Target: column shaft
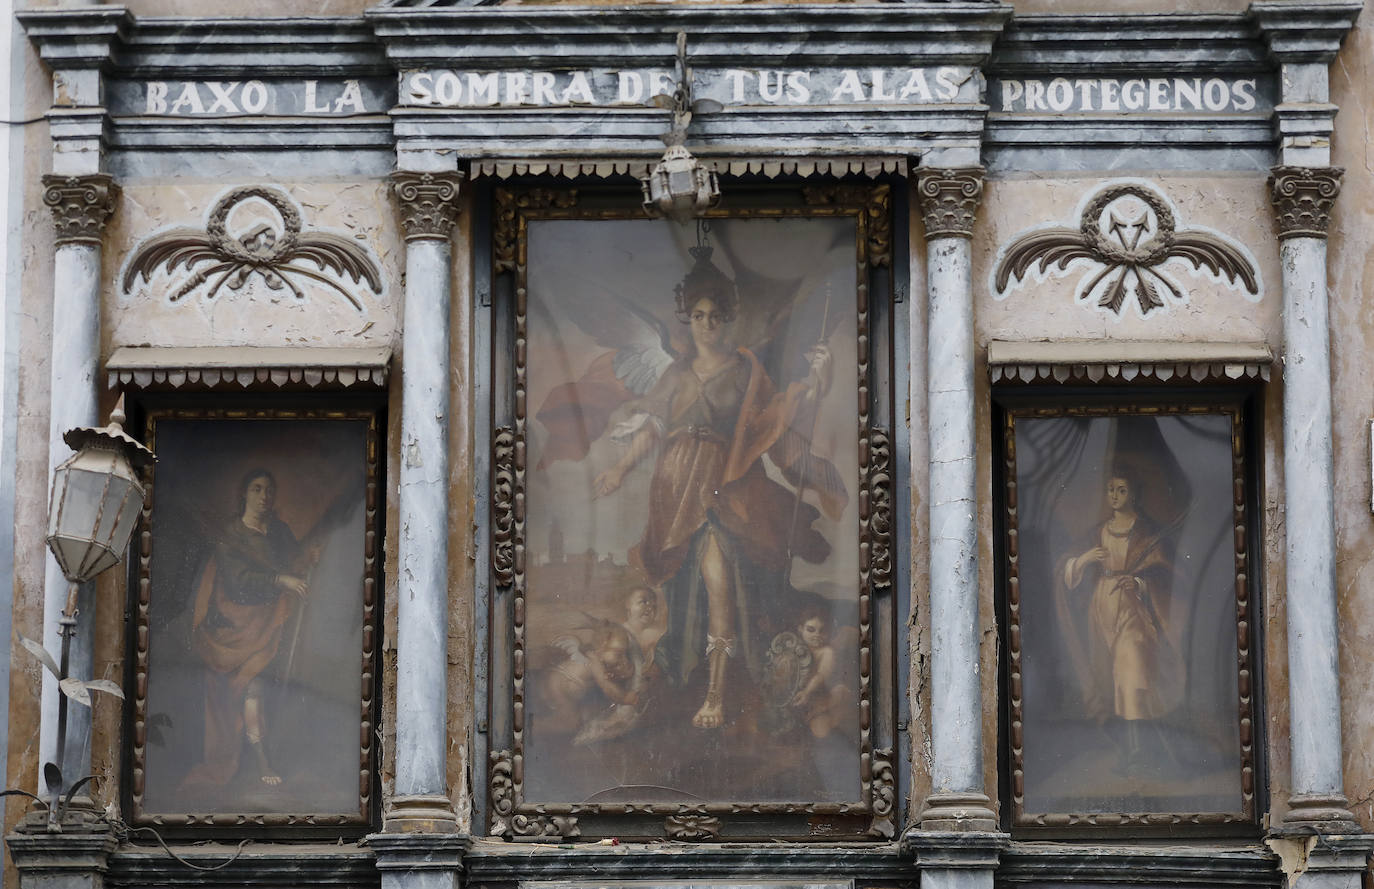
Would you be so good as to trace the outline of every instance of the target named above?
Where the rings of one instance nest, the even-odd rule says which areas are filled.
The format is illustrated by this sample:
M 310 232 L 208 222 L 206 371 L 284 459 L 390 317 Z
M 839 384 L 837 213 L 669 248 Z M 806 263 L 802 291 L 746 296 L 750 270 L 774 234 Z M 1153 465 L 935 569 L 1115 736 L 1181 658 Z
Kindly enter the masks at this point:
M 1331 393 L 1326 248 L 1327 229 L 1343 171 L 1335 168 L 1279 167 L 1275 167 L 1268 182 L 1279 223 L 1284 310 L 1284 427 L 1286 586 L 1292 788 L 1286 823 L 1352 825 L 1343 790 L 1336 590 Z
M 92 174 L 80 176 L 44 176 L 44 201 L 52 211 L 57 241 L 54 264 L 50 372 L 48 474 L 49 483 L 54 469 L 73 454 L 62 439 L 63 433 L 76 426 L 99 426 L 96 381 L 99 363 L 101 268 L 101 235 L 119 195 L 110 175 Z M 40 728 L 40 761 L 58 763 L 68 785 L 89 773 L 90 709 L 79 705 L 68 706 L 67 751 L 56 751 L 58 695 L 56 680 L 44 670 Z M 45 563 L 43 644 L 54 654 L 60 649 L 59 622 L 69 585 L 50 553 Z M 94 619 L 93 585 L 87 585 L 79 600 L 79 610 L 88 617 L 77 622 L 71 648 L 69 675 L 81 679 L 91 678 Z
M 930 574 L 930 615 L 932 631 L 932 725 L 934 748 L 932 783 L 936 793 L 982 792 L 982 722 L 978 643 L 978 579 L 973 371 L 973 331 L 969 240 L 953 236 L 930 240 L 927 251 L 927 279 L 929 306 L 928 391 Z
M 406 286 L 403 316 L 399 504 L 395 794 L 387 818 L 387 829 L 429 832 L 455 831 L 457 822 L 447 795 L 448 574 L 447 570 L 448 426 L 450 379 L 449 308 L 452 278 L 450 232 L 456 212 L 457 182 L 453 177 L 400 173 L 395 180 L 407 237 Z
M 930 584 L 932 730 L 934 751 L 932 774 L 933 793 L 922 816 L 922 829 L 992 830 L 996 823 L 983 790 L 977 510 L 973 306 L 970 238 L 982 187 L 982 169 L 919 171 L 916 189 L 924 216 L 927 245 L 928 329 L 928 389 Z

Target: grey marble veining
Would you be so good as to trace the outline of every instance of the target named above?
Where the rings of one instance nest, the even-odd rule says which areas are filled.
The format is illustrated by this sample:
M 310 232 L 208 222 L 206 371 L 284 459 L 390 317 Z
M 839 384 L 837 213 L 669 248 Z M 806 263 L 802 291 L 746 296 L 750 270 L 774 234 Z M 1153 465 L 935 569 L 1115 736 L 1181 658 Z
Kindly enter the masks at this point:
M 102 425 L 97 416 L 96 379 L 99 359 L 100 245 L 85 243 L 65 243 L 56 248 L 53 285 L 53 330 L 50 375 L 49 455 L 47 479 L 51 479 L 53 470 L 73 454 L 61 437 L 72 427 Z M 43 643 L 56 658 L 60 648 L 58 624 L 69 586 L 54 558 L 45 551 Z M 89 758 L 80 754 L 90 730 L 90 708 L 73 704 L 68 707 L 68 749 L 60 764 L 68 782 L 89 772 Z M 39 756 L 41 762 L 57 761 L 56 738 L 58 691 L 54 677 L 42 670 L 43 688 Z M 90 678 L 90 648 L 94 610 L 86 593 L 85 620 L 79 620 L 72 646 L 71 676 Z
M 448 464 L 450 244 L 444 239 L 420 239 L 407 242 L 403 343 L 401 357 L 401 415 L 397 583 L 396 768 L 395 791 L 398 796 L 443 796 L 446 792 L 446 696 L 448 601 L 447 543 Z
M 1335 571 L 1335 551 L 1328 299 L 1326 280 L 1326 240 L 1318 238 L 1289 238 L 1280 244 L 1284 305 L 1284 383 L 1283 398 L 1286 579 L 1292 792 L 1296 794 L 1343 795 Z
M 982 712 L 979 668 L 976 456 L 971 245 L 966 237 L 931 238 L 927 251 L 927 282 L 929 305 L 928 380 L 928 430 L 930 461 L 930 600 L 932 643 L 932 729 L 935 753 L 931 776 L 934 793 L 982 792 Z

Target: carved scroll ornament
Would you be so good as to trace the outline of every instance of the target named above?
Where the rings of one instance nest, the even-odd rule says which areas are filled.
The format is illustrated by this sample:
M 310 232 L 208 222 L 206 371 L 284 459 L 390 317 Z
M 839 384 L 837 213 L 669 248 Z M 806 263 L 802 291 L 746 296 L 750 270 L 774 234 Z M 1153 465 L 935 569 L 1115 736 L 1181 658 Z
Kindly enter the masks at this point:
M 296 278 L 321 283 L 345 298 L 356 309 L 363 310 L 362 302 L 341 283 L 345 278 L 355 284 L 364 282 L 373 293 L 380 294 L 383 288 L 380 270 L 366 249 L 346 237 L 320 232 L 303 232 L 300 211 L 286 194 L 274 188 L 254 186 L 233 189 L 214 205 L 204 231 L 184 227 L 158 234 L 145 241 L 131 257 L 122 279 L 123 290 L 129 294 L 140 277 L 145 284 L 162 268 L 169 274 L 194 270 L 169 297 L 176 302 L 210 281 L 205 297 L 212 298 L 225 286 L 237 292 L 256 274 L 272 290 L 288 289 L 298 300 L 306 298 Z M 229 230 L 230 213 L 255 198 L 267 204 L 280 219 L 280 228 L 275 221 L 261 220 L 237 234 Z
M 1122 183 L 1103 188 L 1084 206 L 1077 228 L 1047 227 L 1020 234 L 1004 251 L 994 273 L 994 293 L 1003 296 L 1035 268 L 1042 274 L 1066 270 L 1075 260 L 1087 260 L 1087 272 L 1080 280 L 1076 298 L 1119 316 L 1132 292 L 1141 318 L 1165 306 L 1166 298 L 1182 304 L 1188 297 L 1184 287 L 1161 269 L 1168 260 L 1183 259 L 1199 272 L 1207 270 L 1214 278 L 1241 285 L 1256 298 L 1260 292 L 1258 270 L 1242 247 L 1216 233 L 1198 229 L 1177 229 L 1174 211 L 1160 192 L 1143 183 Z
M 926 240 L 944 237 L 971 238 L 977 210 L 983 191 L 983 170 L 979 168 L 944 170 L 930 169 L 917 171 L 916 193 L 923 216 Z
M 1332 167 L 1314 168 L 1280 166 L 1273 168 L 1268 182 L 1271 200 L 1276 211 L 1280 239 L 1300 237 L 1326 238 L 1334 203 L 1340 191 L 1344 169 Z
M 490 760 L 489 800 L 491 807 L 490 835 L 511 839 L 540 839 L 576 838 L 581 835 L 576 816 L 567 815 L 549 815 L 541 813 L 522 813 L 517 811 L 518 801 L 512 754 L 510 750 L 491 751 Z
M 492 569 L 499 585 L 508 586 L 512 584 L 515 572 L 516 530 L 515 499 L 516 473 L 516 446 L 514 430 L 509 427 L 502 427 L 497 430 L 493 440 L 493 458 L 494 476 L 492 489 L 493 511 L 492 529 L 493 543 Z
M 79 176 L 65 176 L 50 174 L 43 177 L 44 203 L 51 209 L 55 226 L 57 244 L 78 243 L 100 243 L 105 224 L 113 213 L 120 191 L 112 176 L 105 174 L 94 174 Z
M 459 214 L 458 195 L 463 176 L 456 173 L 441 174 L 429 173 L 397 172 L 392 177 L 396 196 L 400 205 L 401 217 L 406 240 L 427 239 L 447 239 Z

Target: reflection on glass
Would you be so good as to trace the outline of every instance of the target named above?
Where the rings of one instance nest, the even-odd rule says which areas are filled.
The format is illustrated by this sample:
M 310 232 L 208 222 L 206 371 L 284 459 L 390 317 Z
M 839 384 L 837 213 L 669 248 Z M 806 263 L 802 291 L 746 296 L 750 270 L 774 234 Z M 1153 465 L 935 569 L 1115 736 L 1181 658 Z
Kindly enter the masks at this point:
M 1024 802 L 1025 812 L 1241 812 L 1231 417 L 1222 413 L 1182 416 L 1018 417 L 1015 422 L 1022 670 Z
M 156 469 L 150 570 L 149 653 L 143 811 L 161 813 L 308 813 L 360 815 L 358 780 L 364 562 L 367 421 L 192 420 L 166 419 L 154 423 L 160 459 Z
M 713 221 L 708 233 L 654 221 L 538 221 L 529 225 L 529 401 L 536 411 L 529 429 L 527 647 L 525 799 L 562 802 L 858 801 L 858 714 L 857 388 L 858 330 L 853 219 Z

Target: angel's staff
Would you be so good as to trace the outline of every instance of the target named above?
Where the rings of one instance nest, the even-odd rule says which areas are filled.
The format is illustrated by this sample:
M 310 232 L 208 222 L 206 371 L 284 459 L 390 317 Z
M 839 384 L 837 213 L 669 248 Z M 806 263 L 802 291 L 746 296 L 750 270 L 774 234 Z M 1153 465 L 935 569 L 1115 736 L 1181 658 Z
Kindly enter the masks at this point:
M 316 571 L 319 559 L 315 559 L 312 563 L 306 577 L 306 583 L 307 595 L 299 597 L 295 617 L 286 665 L 282 677 L 282 682 L 284 686 L 291 677 L 296 653 L 302 629 L 303 619 L 308 603 L 309 591 L 313 589 Z
M 340 494 L 303 539 L 311 543 L 306 547 L 308 567 L 306 573 L 307 596 L 302 597 L 297 607 L 282 681 L 284 685 L 291 678 L 302 630 L 304 616 L 316 587 L 315 581 L 321 561 L 323 547 L 329 544 L 327 536 L 343 525 L 356 510 L 358 494 L 357 490 L 347 490 Z
M 780 580 L 779 593 L 783 595 L 790 585 L 796 532 L 796 525 L 804 495 L 806 491 L 811 471 L 811 446 L 819 411 L 817 404 L 810 412 L 809 428 L 805 437 L 801 460 L 801 471 L 791 518 L 788 528 L 783 570 Z M 820 334 L 817 345 L 826 346 L 828 338 L 827 331 L 829 310 L 832 292 L 831 282 L 827 279 Z M 818 376 L 816 383 L 819 389 L 820 380 Z

